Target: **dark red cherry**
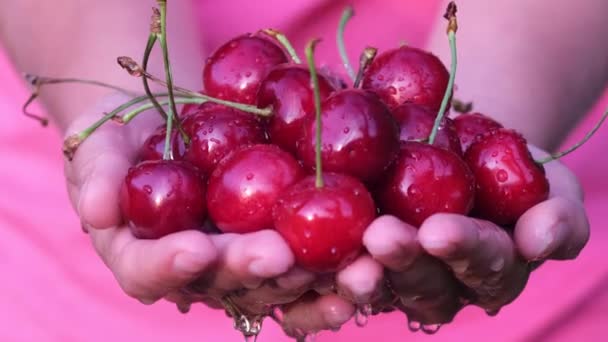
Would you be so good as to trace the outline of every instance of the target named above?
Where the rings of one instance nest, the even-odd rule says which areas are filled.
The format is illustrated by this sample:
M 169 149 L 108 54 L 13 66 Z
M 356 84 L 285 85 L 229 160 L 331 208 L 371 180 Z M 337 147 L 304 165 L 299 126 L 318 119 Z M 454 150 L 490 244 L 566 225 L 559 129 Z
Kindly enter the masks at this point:
M 381 211 L 398 217 L 409 224 L 419 227 L 426 218 L 437 213 L 453 213 L 467 215 L 474 206 L 475 182 L 472 172 L 460 157 L 453 152 L 423 143 L 415 142 L 402 143 L 400 154 L 396 161 L 390 168 L 383 181 L 378 187 L 377 197 Z
M 272 209 L 280 194 L 289 186 L 304 177 L 304 171 L 296 160 L 288 153 L 273 145 L 256 145 L 243 148 L 231 154 L 222 161 L 214 171 L 209 180 L 207 198 L 207 203 L 210 217 L 220 230 L 226 233 L 244 233 L 273 228 Z
M 466 113 L 458 116 L 453 120 L 456 131 L 463 151 L 466 151 L 471 144 L 480 136 L 492 130 L 502 128 L 502 125 L 494 120 L 480 113 Z
M 130 169 L 121 188 L 120 205 L 124 218 L 128 224 L 133 235 L 141 239 L 156 239 L 175 232 L 192 229 L 199 229 L 203 224 L 206 218 L 205 189 L 205 183 L 200 173 L 192 166 L 184 162 L 176 161 L 157 160 L 143 162 Z
M 266 142 L 266 137 L 261 122 L 254 115 L 230 108 L 218 105 L 211 105 L 188 116 L 184 121 L 183 126 L 190 139 L 190 143 L 185 153 L 184 159 L 196 166 L 205 174 L 210 174 L 217 164 L 229 153 L 242 146 Z
M 448 71 L 441 61 L 431 53 L 415 48 L 407 46 L 403 46 L 382 53 L 377 56 L 366 71 L 363 80 L 362 87 L 377 92 L 385 103 L 392 109 L 399 105 L 406 103 L 414 103 L 428 107 L 433 111 L 438 111 L 448 84 L 449 75 Z
M 205 93 L 216 98 L 247 104 L 255 104 L 257 91 L 263 79 L 274 66 L 287 62 L 288 58 L 283 49 L 272 41 L 263 37 L 247 34 L 235 38 L 220 47 L 208 58 L 203 73 L 203 82 Z
M 488 132 L 474 142 L 465 153 L 465 160 L 475 175 L 477 185 L 476 189 L 475 214 L 480 217 L 501 225 L 509 225 L 515 223 L 523 213 L 535 205 L 547 199 L 549 194 L 549 185 L 543 165 L 536 163 L 528 149 L 526 140 L 516 131 L 502 128 Z
M 395 108 L 392 112 L 397 121 L 400 126 L 400 141 L 407 141 L 428 138 L 433 128 L 437 113 L 434 112 L 425 107 L 410 103 L 406 103 Z M 452 119 L 445 117 L 438 131 L 434 144 L 435 146 L 453 151 L 460 156 L 462 156 L 462 152 L 459 140 Z
M 163 124 L 156 129 L 148 138 L 144 143 L 140 149 L 138 157 L 138 161 L 159 160 L 163 159 L 166 136 L 166 125 Z M 178 160 L 182 158 L 186 148 L 182 139 L 178 131 L 176 129 L 172 131 L 172 150 L 174 159 Z
M 314 103 L 314 98 L 311 83 L 310 74 L 308 68 L 300 65 L 284 64 L 274 68 L 263 81 L 258 92 L 258 106 L 262 108 L 272 105 L 273 109 L 273 114 L 269 120 L 267 131 L 270 137 L 271 142 L 290 152 L 295 154 L 297 149 L 297 142 L 302 139 L 306 118 L 314 117 L 315 112 Z M 319 76 L 319 87 L 321 99 L 328 97 L 334 89 L 324 77 Z
M 399 144 L 399 133 L 397 124 L 388 109 L 375 94 L 360 89 L 349 89 L 335 92 L 322 103 L 322 163 L 324 171 L 343 173 L 356 177 L 366 182 L 372 182 L 379 178 L 396 156 Z M 306 168 L 314 169 L 315 165 L 316 127 L 316 120 L 312 118 L 306 123 L 304 137 L 298 145 L 298 155 Z
M 274 209 L 274 220 L 275 228 L 289 244 L 299 266 L 314 272 L 334 272 L 347 265 L 358 256 L 362 249 L 362 237 L 367 227 L 375 217 L 376 211 L 373 200 L 363 184 L 350 176 L 328 173 L 323 173 L 324 187 L 318 189 L 315 185 L 315 177 L 311 176 L 307 177 L 286 190 L 281 196 Z

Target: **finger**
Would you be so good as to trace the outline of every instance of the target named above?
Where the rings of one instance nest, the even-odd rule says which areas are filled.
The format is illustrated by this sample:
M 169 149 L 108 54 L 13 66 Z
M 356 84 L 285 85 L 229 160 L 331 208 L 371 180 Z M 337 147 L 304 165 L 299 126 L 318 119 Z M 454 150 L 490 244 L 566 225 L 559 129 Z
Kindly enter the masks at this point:
M 393 216 L 381 216 L 372 222 L 366 231 L 363 238 L 363 242 L 368 252 L 378 261 L 386 267 L 394 271 L 398 271 L 407 269 L 421 253 L 421 249 L 417 239 L 417 229 Z
M 343 297 L 356 304 L 370 304 L 381 296 L 382 287 L 384 278 L 384 270 L 382 265 L 376 261 L 369 255 L 366 254 L 361 256 L 336 275 L 336 281 L 339 294 Z
M 111 270 L 122 288 L 130 296 L 136 298 L 146 303 L 151 303 L 165 296 L 173 290 L 181 288 L 211 268 L 217 259 L 217 252 L 213 244 L 208 237 L 197 231 L 185 231 L 169 235 L 157 240 L 141 240 L 135 239 L 127 228 L 112 228 L 103 230 L 89 229 L 90 234 L 93 244 L 102 259 Z
M 306 295 L 302 298 L 294 303 L 284 307 L 284 311 L 282 326 L 288 335 L 293 336 L 299 335 L 298 332 L 315 333 L 323 330 L 338 329 L 354 315 L 355 311 L 355 306 L 347 300 L 335 294 L 325 295 L 326 296 L 310 295 Z
M 423 248 L 431 255 L 446 263 L 452 270 L 456 278 L 473 291 L 476 298 L 475 303 L 488 310 L 495 310 L 515 299 L 527 282 L 528 271 L 527 266 L 516 254 L 513 242 L 507 232 L 501 228 L 489 222 L 452 214 L 439 214 L 431 217 L 424 222 L 419 231 L 419 241 Z
M 407 270 L 396 272 L 387 272 L 393 290 L 399 298 L 399 308 L 406 313 L 410 322 L 419 322 L 423 324 L 441 324 L 451 322 L 458 311 L 462 308 L 466 302 L 460 298 L 459 284 L 440 261 L 427 255 L 420 255 Z
M 589 224 L 583 204 L 579 201 L 560 197 L 555 197 L 537 205 L 526 212 L 517 222 L 514 233 L 514 239 L 521 256 L 530 261 L 549 259 L 563 260 L 576 258 L 589 239 L 590 233 Z

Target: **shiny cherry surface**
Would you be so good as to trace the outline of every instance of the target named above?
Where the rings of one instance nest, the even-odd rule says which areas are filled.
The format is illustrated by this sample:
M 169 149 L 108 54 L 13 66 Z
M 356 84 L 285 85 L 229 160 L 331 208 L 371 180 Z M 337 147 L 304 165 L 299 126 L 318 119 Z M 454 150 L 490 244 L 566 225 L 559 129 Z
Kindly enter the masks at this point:
M 503 127 L 501 124 L 487 116 L 480 113 L 466 113 L 458 116 L 453 120 L 456 131 L 463 151 L 465 152 L 474 141 L 480 136 L 492 130 L 498 129 Z
M 161 125 L 149 136 L 141 147 L 138 153 L 138 161 L 159 160 L 163 159 L 166 136 L 166 125 Z M 185 145 L 178 131 L 175 128 L 172 132 L 172 150 L 174 159 L 180 160 L 185 152 Z

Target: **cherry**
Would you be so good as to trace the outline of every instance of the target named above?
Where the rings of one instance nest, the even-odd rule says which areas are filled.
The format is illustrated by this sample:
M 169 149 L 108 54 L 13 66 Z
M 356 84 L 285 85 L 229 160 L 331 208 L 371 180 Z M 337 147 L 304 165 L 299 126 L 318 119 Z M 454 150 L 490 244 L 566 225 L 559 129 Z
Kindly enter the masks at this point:
M 372 182 L 379 178 L 393 160 L 398 152 L 399 140 L 398 126 L 387 108 L 375 94 L 360 89 L 348 89 L 335 92 L 322 103 L 322 162 L 324 170 L 331 172 L 345 173 L 358 178 L 366 182 Z M 316 122 L 313 118 L 306 123 L 304 137 L 298 145 L 298 155 L 306 167 L 312 170 L 315 166 Z
M 381 210 L 385 213 L 393 215 L 414 226 L 419 227 L 426 218 L 437 213 L 454 213 L 467 215 L 474 206 L 475 182 L 472 172 L 460 157 L 453 152 L 431 145 L 415 142 L 406 142 L 402 144 L 399 157 L 389 170 L 383 181 L 378 187 L 377 197 Z
M 206 94 L 216 98 L 247 104 L 255 104 L 257 91 L 261 82 L 273 66 L 288 62 L 288 58 L 283 49 L 271 40 L 255 35 L 247 34 L 235 38 L 218 48 L 207 60 L 203 73 L 203 83 Z
M 473 172 L 477 183 L 475 206 L 475 215 L 501 225 L 509 225 L 515 223 L 522 214 L 535 205 L 547 199 L 549 192 L 549 185 L 543 166 L 535 162 L 527 147 L 527 142 L 520 134 L 513 130 L 501 128 L 488 132 L 474 142 L 465 153 L 465 160 Z
M 166 125 L 161 125 L 149 136 L 140 149 L 138 156 L 138 161 L 159 160 L 163 159 L 166 135 Z M 172 134 L 173 153 L 174 159 L 181 159 L 184 153 L 186 147 L 177 130 L 173 130 L 171 136 Z
M 156 239 L 175 232 L 192 229 L 199 229 L 203 224 L 206 217 L 205 193 L 206 187 L 203 179 L 198 171 L 193 166 L 181 161 L 154 160 L 140 163 L 130 169 L 122 185 L 120 199 L 120 206 L 131 231 L 135 237 L 142 239 Z
M 285 64 L 274 68 L 263 81 L 258 92 L 258 106 L 262 108 L 272 105 L 273 109 L 273 114 L 269 121 L 269 125 L 267 129 L 271 142 L 292 153 L 296 153 L 298 141 L 302 139 L 305 119 L 314 116 L 314 101 L 309 70 L 305 66 Z M 334 89 L 330 83 L 323 77 L 319 77 L 320 94 L 322 99 L 327 98 Z
M 220 230 L 227 233 L 244 233 L 273 228 L 272 207 L 283 190 L 305 176 L 304 172 L 296 160 L 288 153 L 273 145 L 255 145 L 240 149 L 231 154 L 222 161 L 214 171 L 209 180 L 207 198 L 207 203 L 210 216 Z
M 431 53 L 415 48 L 407 46 L 386 51 L 377 56 L 366 71 L 363 78 L 362 88 L 376 91 L 384 102 L 392 109 L 404 103 L 413 103 L 429 107 L 433 111 L 438 111 L 448 84 L 449 75 L 448 71 L 441 61 Z
M 400 141 L 406 141 L 428 138 L 434 124 L 436 114 L 425 107 L 410 103 L 406 103 L 395 108 L 392 112 L 400 126 Z M 446 117 L 443 120 L 438 132 L 434 145 L 438 147 L 450 150 L 461 156 L 462 154 L 461 145 L 452 120 Z
M 314 272 L 334 272 L 342 268 L 354 260 L 362 250 L 362 237 L 367 227 L 375 217 L 376 211 L 373 200 L 363 184 L 349 176 L 331 173 L 323 173 L 324 187 L 315 187 L 316 180 L 314 176 L 307 177 L 287 189 L 280 197 L 274 208 L 274 220 L 275 228 L 287 242 L 294 253 L 297 262 L 301 267 Z
M 219 105 L 214 104 L 207 106 L 195 113 L 191 114 L 183 121 L 183 129 L 190 138 L 190 143 L 185 153 L 184 159 L 196 166 L 205 174 L 209 174 L 222 159 L 229 153 L 242 146 L 266 142 L 266 137 L 261 123 L 254 115 Z
M 463 151 L 466 151 L 471 144 L 475 141 L 477 137 L 482 135 L 489 131 L 503 127 L 502 125 L 489 117 L 479 113 L 466 113 L 458 116 L 453 120 L 456 131 Z

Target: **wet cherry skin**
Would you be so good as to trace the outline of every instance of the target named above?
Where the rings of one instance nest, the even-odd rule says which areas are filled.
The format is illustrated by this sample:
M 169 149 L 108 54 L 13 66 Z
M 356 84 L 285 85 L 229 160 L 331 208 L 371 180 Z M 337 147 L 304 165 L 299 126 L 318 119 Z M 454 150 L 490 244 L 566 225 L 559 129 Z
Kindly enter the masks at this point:
M 365 231 L 376 215 L 376 209 L 371 196 L 363 184 L 354 178 L 344 175 L 332 173 L 323 173 L 324 185 L 321 189 L 315 186 L 315 177 L 309 176 L 287 189 L 280 197 L 274 208 L 274 220 L 275 228 L 289 244 L 295 256 L 298 265 L 308 270 L 321 273 L 332 272 L 339 270 L 354 260 L 362 250 L 362 238 Z
M 266 136 L 261 121 L 252 114 L 219 105 L 210 105 L 188 116 L 183 123 L 184 130 L 190 138 L 190 143 L 185 153 L 184 159 L 196 166 L 206 175 L 210 174 L 218 163 L 229 153 L 242 146 L 266 142 Z
M 400 141 L 407 141 L 428 138 L 434 125 L 436 113 L 425 107 L 410 103 L 406 103 L 395 108 L 392 112 L 400 127 Z M 435 140 L 434 145 L 438 147 L 450 150 L 461 156 L 462 152 L 457 133 L 452 120 L 445 117 L 439 129 Z
M 502 128 L 501 124 L 487 116 L 480 113 L 465 113 L 467 114 L 462 114 L 456 117 L 453 121 L 463 152 L 465 152 L 471 144 L 475 141 L 477 137 L 482 135 L 492 130 Z
M 182 161 L 155 160 L 140 163 L 130 169 L 122 185 L 120 196 L 120 205 L 123 215 L 131 231 L 135 237 L 142 239 L 157 239 L 175 232 L 192 229 L 198 229 L 203 225 L 207 213 L 205 199 L 206 186 L 203 178 L 196 168 Z
M 149 136 L 141 147 L 138 153 L 138 161 L 159 160 L 163 159 L 166 136 L 166 126 L 164 124 L 160 126 Z M 181 159 L 185 151 L 186 147 L 178 131 L 173 129 L 172 134 L 172 146 L 173 158 L 177 160 Z
M 203 82 L 205 93 L 210 96 L 217 98 L 251 105 L 255 104 L 257 91 L 263 79 L 274 66 L 288 62 L 288 58 L 283 49 L 271 40 L 257 35 L 247 34 L 234 38 L 218 48 L 207 60 L 203 73 Z
M 259 108 L 273 106 L 273 113 L 269 121 L 267 129 L 271 142 L 292 153 L 296 153 L 298 141 L 302 139 L 306 119 L 315 116 L 314 99 L 309 70 L 306 66 L 290 64 L 283 64 L 272 69 L 260 86 L 257 98 Z M 322 100 L 328 97 L 335 89 L 324 76 L 319 76 L 319 92 Z
M 474 141 L 465 154 L 465 160 L 475 175 L 476 185 L 475 215 L 503 226 L 514 224 L 523 213 L 535 205 L 547 199 L 549 194 L 549 185 L 543 166 L 535 162 L 527 146 L 526 140 L 516 131 L 502 128 L 488 132 Z
M 305 176 L 303 169 L 297 161 L 288 153 L 273 145 L 253 145 L 236 151 L 225 158 L 214 171 L 209 180 L 207 196 L 207 204 L 210 216 L 220 230 L 226 233 L 246 233 L 273 228 L 272 209 L 279 196 L 285 189 Z
M 399 157 L 389 170 L 383 181 L 377 188 L 377 197 L 380 209 L 384 213 L 393 215 L 414 226 L 419 227 L 426 218 L 437 213 L 453 213 L 467 215 L 474 206 L 475 182 L 472 172 L 460 157 L 453 152 L 423 143 L 415 142 L 406 142 L 402 144 Z
M 392 109 L 404 103 L 413 103 L 425 106 L 434 111 L 438 111 L 448 83 L 449 75 L 448 71 L 441 61 L 433 54 L 413 47 L 404 46 L 388 50 L 378 55 L 366 71 L 363 80 L 362 87 L 376 92 L 388 106 Z
M 322 163 L 324 171 L 349 174 L 365 182 L 373 182 L 379 178 L 394 159 L 399 148 L 399 129 L 395 120 L 387 108 L 374 93 L 357 89 L 348 89 L 335 92 L 322 103 Z M 302 161 L 304 166 L 310 170 L 315 168 L 316 120 L 312 118 L 306 123 L 304 137 L 298 145 L 298 155 Z

